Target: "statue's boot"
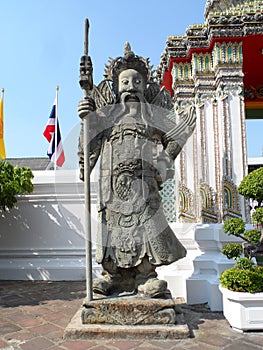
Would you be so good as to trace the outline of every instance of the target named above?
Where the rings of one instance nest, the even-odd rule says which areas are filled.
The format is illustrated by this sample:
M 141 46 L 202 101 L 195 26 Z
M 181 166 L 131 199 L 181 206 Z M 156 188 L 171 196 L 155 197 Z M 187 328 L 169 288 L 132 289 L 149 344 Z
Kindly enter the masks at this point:
M 97 278 L 93 280 L 93 292 L 98 294 L 107 295 L 117 294 L 125 292 L 130 292 L 128 293 L 134 292 L 134 280 L 133 275 L 131 271 L 126 271 L 126 269 L 122 269 L 124 270 L 119 273 L 114 274 L 116 273 L 111 274 L 107 272 L 103 271 L 102 275 L 104 276 L 101 278 Z
M 99 294 L 106 295 L 110 295 L 114 293 L 120 284 L 121 278 L 121 274 L 116 271 L 112 270 L 108 272 L 105 268 L 102 272 L 102 278 L 95 278 L 93 281 L 93 292 Z
M 110 295 L 113 288 L 113 281 L 109 279 L 110 280 L 103 278 L 97 278 L 93 280 L 93 292 L 99 294 L 106 295 Z
M 156 278 L 150 278 L 152 279 L 148 279 L 145 283 L 138 286 L 138 293 L 142 296 L 153 298 L 171 298 L 171 293 L 167 288 L 167 282 L 163 280 L 160 280 Z

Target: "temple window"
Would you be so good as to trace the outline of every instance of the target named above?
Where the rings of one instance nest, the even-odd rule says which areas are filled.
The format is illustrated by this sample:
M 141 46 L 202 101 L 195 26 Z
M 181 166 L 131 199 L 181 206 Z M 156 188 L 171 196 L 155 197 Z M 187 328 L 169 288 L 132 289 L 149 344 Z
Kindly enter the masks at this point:
M 224 207 L 227 208 L 232 208 L 233 206 L 232 198 L 232 194 L 229 188 L 225 187 L 224 190 Z

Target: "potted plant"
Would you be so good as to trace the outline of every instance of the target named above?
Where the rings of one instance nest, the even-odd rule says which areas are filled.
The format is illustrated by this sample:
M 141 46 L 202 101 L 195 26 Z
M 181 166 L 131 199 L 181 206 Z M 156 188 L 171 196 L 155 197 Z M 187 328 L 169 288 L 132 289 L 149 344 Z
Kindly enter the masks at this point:
M 242 195 L 247 199 L 249 199 L 253 201 L 257 204 L 257 208 L 255 210 L 252 215 L 252 223 L 257 229 L 261 229 L 261 236 L 255 247 L 250 247 L 255 251 L 251 252 L 256 259 L 258 264 L 259 265 L 263 266 L 263 167 L 260 167 L 247 175 L 241 182 L 238 188 L 238 192 Z
M 223 295 L 223 311 L 225 317 L 233 328 L 239 330 L 263 330 L 263 265 L 263 247 L 263 232 L 262 228 L 263 224 L 263 166 L 248 174 L 241 182 L 238 188 L 238 192 L 246 198 L 256 201 L 258 206 L 252 215 L 252 222 L 254 229 L 250 230 L 246 230 L 246 223 L 240 218 L 234 218 L 224 222 L 223 229 L 225 233 L 241 238 L 243 242 L 242 244 L 232 243 L 226 244 L 221 251 L 230 259 L 235 259 L 235 266 L 223 272 L 220 277 L 220 284 L 219 288 Z
M 229 243 L 223 247 L 222 252 L 229 258 L 233 258 L 236 262 L 234 267 L 224 271 L 220 276 L 220 284 L 219 288 L 223 296 L 223 312 L 225 317 L 233 328 L 239 330 L 259 330 L 263 329 L 263 266 L 259 266 L 254 263 L 251 257 L 240 257 L 243 252 L 243 248 L 241 244 L 233 243 Z
M 235 260 L 235 266 L 223 272 L 220 276 L 220 290 L 223 296 L 223 312 L 225 317 L 233 328 L 239 330 L 263 330 L 263 274 L 262 257 L 263 236 L 262 232 L 263 216 L 263 207 L 258 207 L 254 212 L 252 216 L 252 222 L 256 227 L 251 230 L 246 230 L 246 223 L 240 218 L 233 218 L 224 222 L 223 229 L 225 233 L 241 238 L 243 242 L 242 244 L 236 243 L 231 243 L 227 244 L 222 248 L 222 252 L 227 258 Z M 260 168 L 248 175 L 241 183 L 239 187 L 239 193 L 243 195 L 247 198 L 255 199 L 261 206 L 263 198 L 263 168 Z

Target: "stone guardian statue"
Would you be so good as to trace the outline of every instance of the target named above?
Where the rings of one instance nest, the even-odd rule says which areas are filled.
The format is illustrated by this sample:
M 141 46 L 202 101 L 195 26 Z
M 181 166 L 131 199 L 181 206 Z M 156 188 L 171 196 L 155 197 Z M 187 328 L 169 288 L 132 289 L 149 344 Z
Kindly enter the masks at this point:
M 90 168 L 93 169 L 99 159 L 98 224 L 96 259 L 103 267 L 102 278 L 98 278 L 93 281 L 93 292 L 105 295 L 123 295 L 123 293 L 138 294 L 153 298 L 170 297 L 166 282 L 157 278 L 156 267 L 173 263 L 186 255 L 186 251 L 171 229 L 164 215 L 160 193 L 161 185 L 172 175 L 167 169 L 171 168 L 174 161 L 194 129 L 196 120 L 195 109 L 190 107 L 180 122 L 176 123 L 170 94 L 155 82 L 149 61 L 133 53 L 128 42 L 124 49 L 124 55 L 110 60 L 105 69 L 105 78 L 96 88 L 94 84 L 90 95 L 79 102 L 78 111 L 80 118 L 90 118 Z M 79 150 L 80 178 L 85 181 L 83 161 L 83 128 L 79 140 Z

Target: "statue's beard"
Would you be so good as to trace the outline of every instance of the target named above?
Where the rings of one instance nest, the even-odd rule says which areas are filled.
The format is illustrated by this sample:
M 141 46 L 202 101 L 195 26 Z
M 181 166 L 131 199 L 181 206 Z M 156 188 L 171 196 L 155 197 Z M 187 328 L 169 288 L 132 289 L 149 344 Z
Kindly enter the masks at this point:
M 147 102 L 143 94 L 139 93 L 140 92 L 133 93 L 127 92 L 123 92 L 119 97 L 118 102 L 112 106 L 111 111 L 110 111 L 112 116 L 113 116 L 115 121 L 120 120 L 122 117 L 131 113 L 131 110 L 136 111 L 137 116 L 139 113 L 146 124 L 146 119 L 148 119 L 151 115 L 151 108 L 149 104 Z

